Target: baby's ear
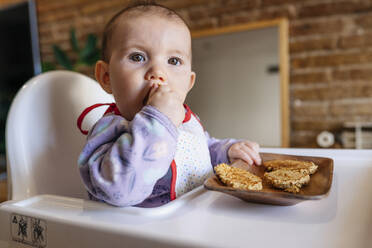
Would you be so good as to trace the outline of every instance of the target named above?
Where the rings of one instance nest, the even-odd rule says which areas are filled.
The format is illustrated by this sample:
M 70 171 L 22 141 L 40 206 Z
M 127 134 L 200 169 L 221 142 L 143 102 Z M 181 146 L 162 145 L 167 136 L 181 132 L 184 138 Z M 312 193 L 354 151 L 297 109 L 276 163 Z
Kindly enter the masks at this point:
M 98 60 L 95 67 L 95 77 L 96 79 L 104 90 L 109 94 L 112 94 L 109 72 L 109 65 L 105 62 L 101 60 Z
M 190 79 L 189 90 L 190 91 L 194 85 L 196 77 L 196 74 L 193 70 L 190 75 Z

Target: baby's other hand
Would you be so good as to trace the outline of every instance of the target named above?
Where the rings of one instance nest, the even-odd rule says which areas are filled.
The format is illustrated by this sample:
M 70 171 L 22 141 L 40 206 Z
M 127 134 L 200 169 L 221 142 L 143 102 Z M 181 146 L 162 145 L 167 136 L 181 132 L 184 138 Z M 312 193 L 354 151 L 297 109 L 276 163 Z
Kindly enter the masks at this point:
M 261 165 L 261 159 L 259 153 L 259 144 L 255 142 L 247 141 L 242 141 L 234 144 L 229 148 L 228 153 L 228 157 L 230 161 L 230 162 L 234 162 L 236 160 L 240 159 L 244 161 L 250 165 L 256 164 L 257 165 Z
M 164 85 L 154 85 L 149 94 L 148 104 L 155 107 L 169 118 L 177 127 L 181 124 L 184 119 L 185 115 L 185 111 L 183 106 L 183 102 L 180 96 L 175 92 L 166 84 Z

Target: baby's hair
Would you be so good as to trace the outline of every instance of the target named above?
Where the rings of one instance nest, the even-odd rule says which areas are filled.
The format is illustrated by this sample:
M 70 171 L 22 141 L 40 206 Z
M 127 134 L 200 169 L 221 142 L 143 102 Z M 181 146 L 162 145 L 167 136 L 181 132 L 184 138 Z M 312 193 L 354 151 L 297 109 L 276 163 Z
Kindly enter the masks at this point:
M 136 1 L 121 10 L 112 17 L 106 25 L 103 31 L 101 59 L 107 63 L 109 62 L 110 56 L 108 51 L 110 41 L 115 28 L 116 21 L 125 13 L 127 13 L 131 11 L 138 10 L 144 13 L 147 12 L 153 12 L 162 15 L 166 17 L 178 19 L 182 22 L 188 27 L 186 22 L 178 13 L 171 9 L 162 5 L 156 3 L 155 1 L 148 0 L 146 1 Z

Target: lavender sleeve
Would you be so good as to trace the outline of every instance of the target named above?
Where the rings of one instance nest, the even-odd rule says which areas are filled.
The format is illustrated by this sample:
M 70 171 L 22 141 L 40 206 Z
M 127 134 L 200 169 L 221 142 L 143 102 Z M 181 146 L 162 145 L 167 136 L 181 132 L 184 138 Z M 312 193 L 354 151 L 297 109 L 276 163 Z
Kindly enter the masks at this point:
M 157 181 L 166 174 L 175 155 L 178 133 L 177 129 L 169 119 L 155 108 L 150 106 L 145 106 L 134 118 L 130 123 L 122 117 L 117 115 L 108 115 L 103 117 L 96 123 L 88 134 L 87 141 L 80 155 L 78 163 L 81 176 L 84 183 L 89 193 L 95 198 L 116 206 L 132 206 L 140 203 L 150 196 Z
M 211 137 L 210 136 L 207 131 L 205 133 L 207 140 L 210 154 L 211 158 L 211 162 L 213 167 L 221 163 L 230 163 L 227 153 L 230 146 L 239 141 L 235 139 L 218 139 Z

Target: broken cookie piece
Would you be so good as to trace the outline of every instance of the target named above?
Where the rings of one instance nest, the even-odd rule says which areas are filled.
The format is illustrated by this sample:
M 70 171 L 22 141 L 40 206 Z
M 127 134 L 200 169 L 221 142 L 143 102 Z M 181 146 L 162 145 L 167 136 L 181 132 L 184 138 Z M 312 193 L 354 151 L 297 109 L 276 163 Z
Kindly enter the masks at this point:
M 263 164 L 267 171 L 274 171 L 280 169 L 285 169 L 302 170 L 306 170 L 308 175 L 309 174 L 313 174 L 317 171 L 318 167 L 315 163 L 306 161 L 292 160 L 272 160 L 268 161 L 265 161 Z
M 266 172 L 264 175 L 264 180 L 274 187 L 277 188 L 282 189 L 285 191 L 294 193 L 298 193 L 303 185 L 308 184 L 310 180 L 310 177 L 308 172 L 307 169 L 277 168 L 277 169 L 270 172 Z
M 262 179 L 259 177 L 245 170 L 238 168 L 229 166 L 229 165 L 223 163 L 216 166 L 214 169 L 218 177 L 223 183 L 236 189 L 249 190 L 262 190 Z

